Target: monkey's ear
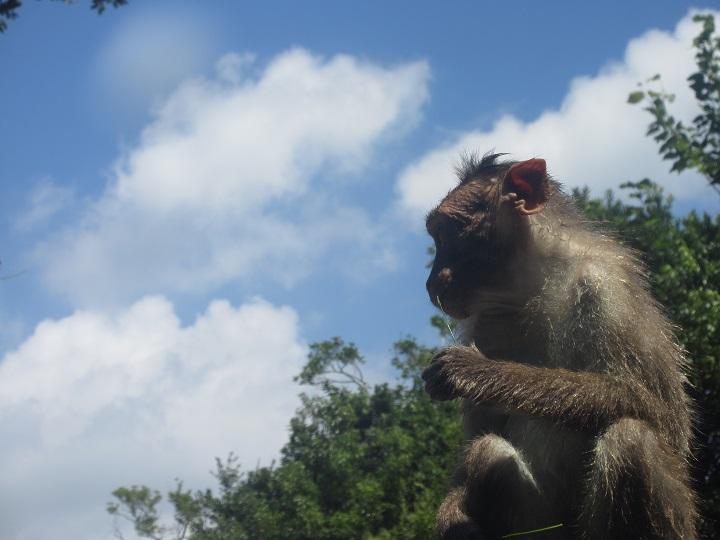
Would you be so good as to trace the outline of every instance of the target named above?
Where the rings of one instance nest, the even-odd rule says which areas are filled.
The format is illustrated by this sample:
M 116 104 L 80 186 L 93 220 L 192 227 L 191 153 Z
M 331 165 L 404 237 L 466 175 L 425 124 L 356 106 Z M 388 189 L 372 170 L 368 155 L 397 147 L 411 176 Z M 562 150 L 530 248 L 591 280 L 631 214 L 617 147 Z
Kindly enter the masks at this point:
M 548 181 L 546 171 L 546 163 L 544 159 L 535 158 L 516 163 L 509 169 L 504 180 L 503 192 L 506 193 L 505 200 L 512 203 L 516 211 L 523 215 L 532 215 L 542 211 L 548 199 Z

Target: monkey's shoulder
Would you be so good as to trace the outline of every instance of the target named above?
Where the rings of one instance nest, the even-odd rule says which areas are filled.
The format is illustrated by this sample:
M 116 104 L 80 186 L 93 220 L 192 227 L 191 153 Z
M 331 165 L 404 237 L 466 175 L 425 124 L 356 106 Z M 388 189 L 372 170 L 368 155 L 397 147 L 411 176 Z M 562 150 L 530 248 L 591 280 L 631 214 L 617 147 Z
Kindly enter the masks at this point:
M 544 283 L 538 296 L 534 301 L 535 311 L 550 323 L 564 328 L 576 326 L 591 331 L 612 326 L 632 327 L 645 314 L 651 314 L 654 319 L 662 318 L 658 305 L 649 293 L 644 271 L 642 266 L 631 253 L 620 246 L 611 244 L 577 253 L 575 257 L 563 261 L 553 260 L 547 264 Z

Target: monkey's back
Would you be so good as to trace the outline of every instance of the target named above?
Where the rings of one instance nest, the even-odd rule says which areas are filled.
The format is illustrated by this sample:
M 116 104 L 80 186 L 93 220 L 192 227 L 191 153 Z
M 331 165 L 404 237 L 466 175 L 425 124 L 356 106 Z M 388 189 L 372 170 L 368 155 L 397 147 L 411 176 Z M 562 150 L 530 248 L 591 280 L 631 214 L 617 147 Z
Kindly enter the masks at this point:
M 479 295 L 475 316 L 466 323 L 465 339 L 468 344 L 475 344 L 488 358 L 572 371 L 608 374 L 653 396 L 664 405 L 656 426 L 661 437 L 682 456 L 688 456 L 691 427 L 691 410 L 685 388 L 685 359 L 674 338 L 673 328 L 649 293 L 643 267 L 634 254 L 606 234 L 588 227 L 563 225 L 576 216 L 550 215 L 534 220 L 534 229 L 539 246 L 533 262 L 543 279 L 523 290 L 495 291 L 491 297 Z M 603 428 L 593 424 L 568 426 L 545 419 L 542 414 L 529 415 L 466 402 L 464 408 L 466 435 L 469 441 L 486 433 L 498 434 L 517 450 L 545 504 L 541 513 L 549 526 L 557 522 L 576 523 L 592 449 Z M 513 511 L 509 508 L 507 514 L 496 518 L 512 527 Z M 510 276 L 508 282 L 520 283 L 523 276 Z M 554 533 L 556 539 L 568 534 L 567 530 Z M 521 264 L 513 272 L 530 271 Z
M 528 334 L 540 335 L 546 346 L 543 365 L 585 372 L 609 374 L 637 389 L 637 398 L 645 392 L 664 407 L 655 427 L 663 438 L 682 456 L 688 457 L 691 437 L 691 406 L 686 390 L 687 360 L 675 337 L 674 328 L 650 293 L 645 269 L 635 253 L 622 245 L 609 234 L 585 224 L 566 237 L 546 239 L 546 279 L 537 296 L 528 302 L 524 319 L 526 325 L 535 329 Z

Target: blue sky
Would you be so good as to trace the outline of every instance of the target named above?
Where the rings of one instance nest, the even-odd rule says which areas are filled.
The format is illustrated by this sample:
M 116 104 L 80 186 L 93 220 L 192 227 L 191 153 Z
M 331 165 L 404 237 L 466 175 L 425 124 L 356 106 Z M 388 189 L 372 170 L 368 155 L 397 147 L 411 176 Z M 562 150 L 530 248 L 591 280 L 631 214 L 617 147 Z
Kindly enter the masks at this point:
M 676 196 L 678 210 L 719 210 L 716 196 L 694 174 L 670 175 L 643 134 L 648 118 L 623 102 L 637 81 L 661 71 L 666 89 L 677 92 L 677 114 L 690 118 L 694 110 L 683 81 L 692 70 L 690 4 L 679 2 L 502 2 L 487 3 L 385 2 L 346 3 L 145 1 L 97 16 L 82 3 L 28 2 L 0 40 L 2 64 L 0 143 L 5 150 L 0 174 L 1 272 L 14 278 L 0 281 L 0 425 L 8 440 L 0 445 L 0 458 L 15 471 L 0 483 L 0 535 L 4 538 L 109 538 L 111 524 L 102 511 L 109 491 L 117 485 L 143 482 L 165 488 L 179 475 L 198 487 L 208 484 L 213 457 L 234 451 L 251 467 L 276 457 L 300 389 L 290 380 L 302 364 L 308 343 L 337 335 L 356 342 L 369 357 L 368 370 L 375 379 L 388 376 L 387 357 L 393 341 L 409 333 L 431 344 L 437 339 L 427 322 L 432 310 L 424 291 L 427 240 L 421 217 L 452 185 L 452 163 L 463 149 L 507 151 L 517 158 L 546 156 L 552 174 L 569 186 L 588 185 L 598 194 L 624 181 L 651 176 Z M 30 517 L 41 509 L 48 517 L 41 523 Z

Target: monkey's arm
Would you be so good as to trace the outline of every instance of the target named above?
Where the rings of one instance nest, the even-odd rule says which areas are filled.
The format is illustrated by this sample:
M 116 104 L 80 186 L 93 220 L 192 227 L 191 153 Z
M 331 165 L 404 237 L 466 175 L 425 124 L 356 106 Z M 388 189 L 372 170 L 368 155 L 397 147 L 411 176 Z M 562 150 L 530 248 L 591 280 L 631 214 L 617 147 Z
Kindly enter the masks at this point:
M 492 404 L 506 409 L 548 418 L 580 429 L 601 430 L 623 417 L 628 417 L 643 420 L 667 433 L 672 418 L 662 400 L 643 386 L 611 374 L 534 366 L 515 362 L 490 360 L 475 348 L 455 346 L 440 351 L 422 374 L 427 390 L 434 399 L 444 400 L 462 397 L 480 404 Z

